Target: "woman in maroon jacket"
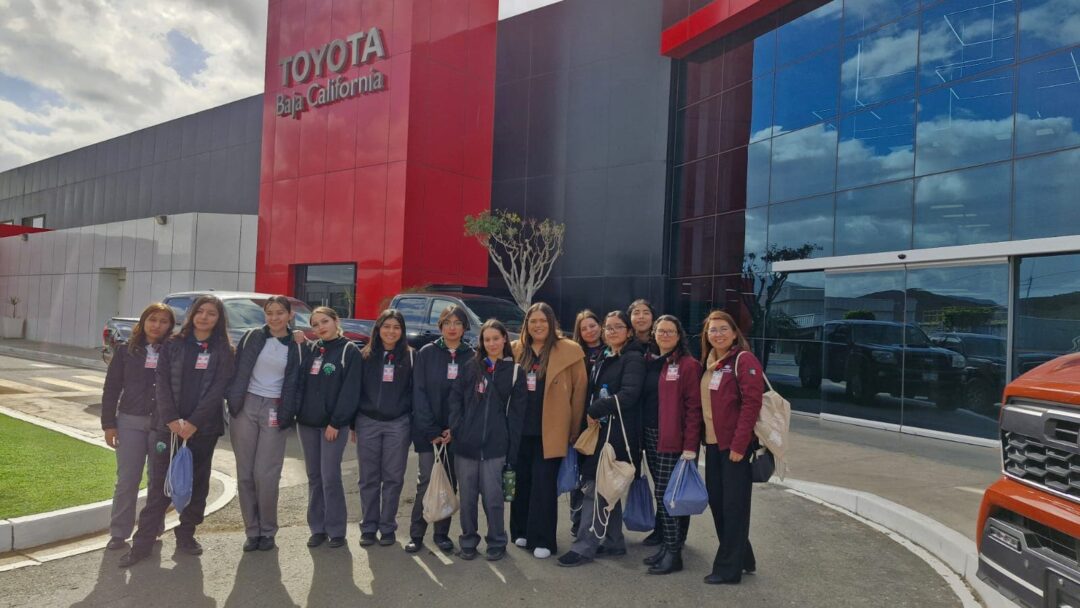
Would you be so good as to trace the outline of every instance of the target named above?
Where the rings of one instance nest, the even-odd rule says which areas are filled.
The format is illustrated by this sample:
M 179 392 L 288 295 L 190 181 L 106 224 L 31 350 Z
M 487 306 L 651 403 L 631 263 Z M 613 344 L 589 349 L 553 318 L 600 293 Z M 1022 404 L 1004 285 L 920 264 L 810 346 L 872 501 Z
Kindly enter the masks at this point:
M 643 429 L 646 456 L 653 479 L 659 526 L 663 544 L 657 553 L 645 559 L 644 564 L 651 566 L 647 573 L 661 575 L 682 570 L 681 548 L 689 522 L 689 517 L 674 517 L 666 513 L 663 498 L 673 471 L 680 458 L 693 461 L 697 458 L 701 432 L 702 415 L 699 382 L 702 372 L 701 364 L 690 354 L 685 331 L 677 317 L 664 314 L 655 321 L 653 335 L 659 352 L 657 364 L 658 377 L 647 375 L 647 381 L 655 381 L 657 398 L 656 428 L 646 425 Z
M 738 584 L 744 572 L 751 573 L 757 568 L 749 536 L 752 479 L 750 464 L 746 457 L 754 439 L 754 427 L 762 407 L 763 373 L 761 364 L 749 349 L 748 343 L 729 313 L 713 310 L 705 320 L 702 335 L 702 352 L 704 371 L 701 381 L 701 395 L 706 434 L 706 482 L 710 506 L 719 543 L 711 574 L 704 578 L 707 584 Z

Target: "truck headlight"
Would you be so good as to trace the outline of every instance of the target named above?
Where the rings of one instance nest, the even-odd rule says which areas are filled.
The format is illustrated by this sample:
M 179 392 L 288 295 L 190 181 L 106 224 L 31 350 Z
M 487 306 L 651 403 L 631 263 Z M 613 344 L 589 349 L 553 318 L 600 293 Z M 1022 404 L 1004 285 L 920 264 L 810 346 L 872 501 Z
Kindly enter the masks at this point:
M 952 367 L 957 368 L 963 368 L 966 364 L 966 360 L 964 356 L 956 353 L 951 355 L 951 363 Z
M 872 351 L 871 356 L 876 362 L 884 364 L 895 364 L 896 361 L 895 354 L 889 351 L 883 351 L 878 350 Z

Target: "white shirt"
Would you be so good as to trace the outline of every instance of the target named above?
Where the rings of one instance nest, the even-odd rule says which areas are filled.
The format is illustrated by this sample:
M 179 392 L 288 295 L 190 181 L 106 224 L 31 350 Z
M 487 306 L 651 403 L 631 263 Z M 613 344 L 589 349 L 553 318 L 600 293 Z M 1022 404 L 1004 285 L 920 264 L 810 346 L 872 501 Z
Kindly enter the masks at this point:
M 247 392 L 266 398 L 280 398 L 288 356 L 289 347 L 273 336 L 269 336 L 262 349 L 253 368 Z

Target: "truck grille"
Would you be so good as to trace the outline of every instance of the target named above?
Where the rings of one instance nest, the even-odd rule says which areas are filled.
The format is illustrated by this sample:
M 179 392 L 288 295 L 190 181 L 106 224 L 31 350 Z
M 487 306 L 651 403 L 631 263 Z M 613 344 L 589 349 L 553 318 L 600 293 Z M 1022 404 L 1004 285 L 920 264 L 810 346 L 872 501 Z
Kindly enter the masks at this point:
M 1050 447 L 1037 439 L 1012 432 L 1003 432 L 1004 468 L 1006 473 L 1014 477 L 1043 487 L 1075 499 L 1080 500 L 1080 454 Z

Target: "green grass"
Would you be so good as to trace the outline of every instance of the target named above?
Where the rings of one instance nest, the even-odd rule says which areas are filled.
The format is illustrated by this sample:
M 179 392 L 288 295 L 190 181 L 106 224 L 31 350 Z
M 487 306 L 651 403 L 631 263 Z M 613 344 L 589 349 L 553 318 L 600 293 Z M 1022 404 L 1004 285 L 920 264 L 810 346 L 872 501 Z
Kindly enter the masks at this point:
M 115 455 L 112 450 L 96 446 L 41 427 L 0 414 L 0 520 L 55 510 L 110 499 L 115 485 Z

